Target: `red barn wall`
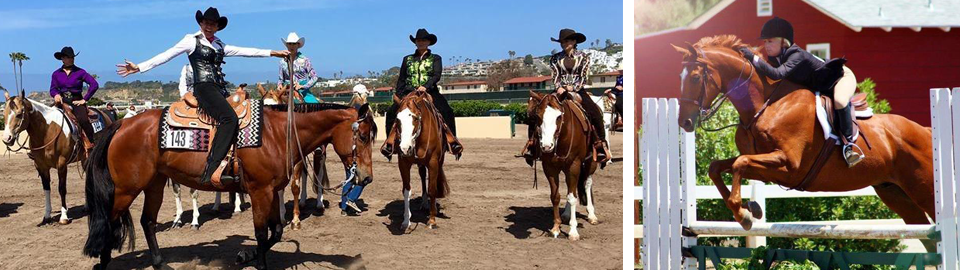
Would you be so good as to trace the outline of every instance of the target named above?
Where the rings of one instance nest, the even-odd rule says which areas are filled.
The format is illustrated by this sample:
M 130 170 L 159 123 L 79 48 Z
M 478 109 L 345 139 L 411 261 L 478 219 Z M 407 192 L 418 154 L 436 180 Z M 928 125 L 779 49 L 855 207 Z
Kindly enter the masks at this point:
M 960 38 L 960 28 L 945 32 L 937 28 L 924 28 L 919 33 L 906 28 L 894 28 L 890 33 L 878 28 L 865 28 L 860 32 L 856 32 L 804 2 L 797 0 L 774 1 L 774 15 L 787 19 L 794 25 L 796 42 L 805 49 L 808 43 L 830 43 L 831 57 L 846 57 L 850 68 L 854 71 L 858 79 L 872 78 L 877 84 L 877 91 L 880 97 L 889 101 L 894 112 L 924 125 L 929 125 L 929 89 L 935 87 L 960 87 Z M 635 58 L 637 127 L 640 123 L 641 99 L 645 97 L 677 97 L 679 93 L 680 55 L 669 44 L 695 43 L 701 37 L 724 34 L 733 34 L 756 46 L 760 44 L 756 39 L 764 22 L 773 17 L 756 17 L 756 1 L 740 0 L 732 3 L 697 29 L 668 32 L 635 40 L 636 50 Z

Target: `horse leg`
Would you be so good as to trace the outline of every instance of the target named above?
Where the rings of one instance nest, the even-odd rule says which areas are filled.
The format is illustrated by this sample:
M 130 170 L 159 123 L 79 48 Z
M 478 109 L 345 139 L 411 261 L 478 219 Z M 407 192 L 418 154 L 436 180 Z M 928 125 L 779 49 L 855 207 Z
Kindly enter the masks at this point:
M 286 211 L 285 206 L 285 201 L 283 197 L 283 190 L 275 191 L 277 199 L 275 204 L 273 205 L 277 205 L 279 213 L 279 217 L 281 224 L 286 224 L 287 222 L 285 219 L 285 215 Z M 296 208 L 296 203 L 294 203 L 294 204 Z
M 435 217 L 436 217 L 438 208 L 436 202 L 439 192 L 438 188 L 439 184 L 438 180 L 440 167 L 439 161 L 436 159 L 434 159 L 429 162 L 429 169 L 427 173 L 429 183 L 428 188 L 429 192 L 428 193 L 429 197 L 423 197 L 423 201 L 427 202 L 427 198 L 429 198 L 429 204 L 430 202 L 429 211 L 428 228 L 433 229 L 437 228 Z
M 577 195 L 578 189 L 578 183 L 581 171 L 580 164 L 572 164 L 565 175 L 565 179 L 567 186 L 567 210 L 569 213 L 569 225 L 570 227 L 568 235 L 569 240 L 576 241 L 580 239 L 580 237 L 577 229 L 578 225 L 576 214 L 576 206 L 579 204 Z
M 165 186 L 165 177 L 157 176 L 153 181 L 144 191 L 144 208 L 141 216 L 140 223 L 143 229 L 148 246 L 152 261 L 152 266 L 156 269 L 160 269 L 162 265 L 162 256 L 159 249 L 156 237 L 156 222 L 159 211 L 163 201 L 163 190 Z M 128 237 L 135 237 L 134 234 Z
M 779 179 L 786 179 L 790 176 L 787 170 L 787 160 L 782 151 L 773 151 L 775 152 L 753 155 L 742 155 L 730 160 L 717 161 L 723 163 L 715 168 L 711 162 L 711 178 L 717 186 L 727 206 L 733 213 L 735 218 L 745 230 L 750 230 L 754 222 L 758 219 L 762 217 L 762 211 L 757 204 L 751 202 L 750 207 L 742 207 L 741 188 L 741 180 L 745 176 L 755 179 L 761 175 L 766 176 L 772 181 Z M 729 169 L 732 173 L 732 191 L 724 194 L 726 189 L 718 172 L 714 176 L 714 171 L 724 171 L 728 163 Z
M 919 224 L 923 225 L 930 224 L 927 216 L 923 210 L 914 200 L 909 197 L 903 189 L 896 185 L 891 183 L 884 183 L 873 186 L 877 195 L 878 195 L 885 205 L 898 214 L 903 219 L 906 224 Z M 936 241 L 927 239 L 920 240 L 928 252 L 936 253 Z
M 327 187 L 329 182 L 325 164 L 326 156 L 325 150 L 326 146 L 324 145 L 314 152 L 314 156 L 313 165 L 315 178 L 314 179 L 314 188 L 317 195 L 317 203 L 316 207 L 322 212 L 325 207 L 323 201 L 323 192 L 322 187 Z M 321 183 L 317 183 L 318 180 Z
M 216 193 L 215 191 L 215 198 L 213 207 L 210 209 L 216 212 L 220 210 L 219 209 L 221 202 L 221 192 L 217 191 Z
M 271 187 L 265 187 L 256 190 L 252 190 L 249 194 L 251 199 L 255 233 L 255 237 L 257 241 L 257 247 L 252 256 L 244 252 L 238 253 L 238 263 L 244 263 L 248 262 L 252 259 L 256 259 L 256 263 L 255 267 L 258 269 L 266 269 L 266 253 L 269 249 L 269 240 L 268 233 L 269 219 L 274 218 L 279 219 L 279 210 L 276 206 L 280 198 L 275 197 L 276 192 Z
M 554 224 L 553 228 L 550 231 L 554 238 L 556 238 L 561 234 L 560 226 L 562 222 L 559 209 L 560 199 L 561 199 L 558 188 L 559 183 L 558 179 L 559 175 L 559 171 L 551 166 L 543 166 L 544 173 L 547 179 L 550 186 L 551 194 L 551 200 L 553 208 Z
M 58 174 L 58 191 L 60 196 L 61 202 L 61 212 L 59 220 L 59 224 L 64 225 L 72 223 L 68 216 L 68 209 L 66 205 L 67 185 L 67 164 L 63 164 L 62 166 L 58 166 L 57 170 Z
M 291 229 L 295 231 L 300 229 L 300 205 L 301 201 L 298 201 L 297 198 L 301 194 L 301 190 L 299 182 L 300 180 L 305 181 L 306 177 L 302 176 L 300 172 L 306 173 L 306 171 L 303 167 L 304 162 L 299 162 L 294 167 L 294 173 L 290 182 L 291 186 L 291 190 L 292 196 L 294 200 L 293 205 L 293 215 L 291 223 Z M 280 205 L 282 209 L 284 206 L 284 202 L 281 195 Z
M 302 190 L 298 193 L 293 194 L 296 199 L 299 194 L 299 205 L 305 206 L 308 196 L 307 182 L 309 178 L 309 172 L 304 164 L 299 171 L 301 172 L 299 176 L 300 178 L 300 183 L 298 187 Z M 301 162 L 301 165 L 306 163 Z
M 200 226 L 199 221 L 200 214 L 199 211 L 198 201 L 199 191 L 195 189 L 191 188 L 190 190 L 192 203 L 192 218 L 191 227 L 196 230 L 198 230 Z
M 580 179 L 584 180 L 585 194 L 586 198 L 581 198 L 587 201 L 586 207 L 588 215 L 588 222 L 592 225 L 597 225 L 599 222 L 595 212 L 593 197 L 593 192 L 592 188 L 593 184 L 592 175 L 593 170 L 589 170 L 589 165 L 584 165 L 588 170 L 581 170 L 581 175 Z
M 421 180 L 422 188 L 421 204 L 420 209 L 422 210 L 426 210 L 430 209 L 429 203 L 428 199 L 430 198 L 430 193 L 428 191 L 429 188 L 428 185 L 435 181 L 429 181 L 430 173 L 427 169 L 427 167 L 422 165 L 418 165 L 418 172 Z
M 409 228 L 411 215 L 410 208 L 410 198 L 411 194 L 410 177 L 410 170 L 412 166 L 412 163 L 401 158 L 398 162 L 401 177 L 402 181 L 402 191 L 404 203 L 403 217 L 403 221 L 401 225 L 401 231 L 406 232 Z
M 174 195 L 175 202 L 176 206 L 176 213 L 172 225 L 173 228 L 180 228 L 183 224 L 181 220 L 182 213 L 184 212 L 181 202 L 180 189 L 180 185 L 174 182 L 170 179 L 167 179 L 168 182 L 170 182 L 171 188 Z
M 41 226 L 46 224 L 51 221 L 51 213 L 52 209 L 51 204 L 51 181 L 49 172 L 49 168 L 37 166 L 37 171 L 41 179 L 42 185 L 44 191 L 45 197 L 45 205 L 43 218 L 41 222 L 36 226 Z

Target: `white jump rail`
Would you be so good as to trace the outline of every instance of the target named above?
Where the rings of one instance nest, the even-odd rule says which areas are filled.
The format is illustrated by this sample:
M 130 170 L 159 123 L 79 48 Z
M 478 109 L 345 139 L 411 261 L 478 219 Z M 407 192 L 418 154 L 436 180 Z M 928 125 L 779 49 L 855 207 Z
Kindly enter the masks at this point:
M 714 186 L 696 186 L 695 139 L 694 134 L 681 131 L 677 122 L 679 105 L 676 99 L 643 99 L 643 132 L 640 142 L 639 159 L 642 165 L 644 186 L 635 187 L 632 193 L 634 200 L 642 200 L 643 224 L 635 227 L 637 238 L 643 237 L 642 260 L 645 269 L 694 269 L 697 261 L 680 256 L 681 248 L 696 245 L 696 237 L 682 237 L 680 228 L 685 228 L 701 236 L 748 236 L 748 246 L 764 245 L 766 236 L 773 237 L 829 238 L 838 239 L 928 239 L 935 232 L 939 232 L 938 252 L 942 260 L 937 269 L 958 270 L 958 247 L 957 204 L 960 200 L 960 194 L 957 190 L 957 176 L 955 168 L 960 168 L 960 142 L 952 135 L 960 133 L 960 114 L 960 88 L 952 89 L 931 89 L 932 141 L 934 145 L 934 164 L 937 216 L 937 225 L 869 225 L 856 223 L 875 223 L 879 220 L 820 222 L 784 222 L 766 223 L 763 219 L 747 232 L 737 222 L 696 221 L 696 199 L 720 199 L 719 193 Z M 743 197 L 757 201 L 764 207 L 765 198 L 829 197 L 844 196 L 876 196 L 872 187 L 850 192 L 809 192 L 789 191 L 779 187 L 751 181 L 743 189 Z M 952 95 L 959 95 L 955 101 Z

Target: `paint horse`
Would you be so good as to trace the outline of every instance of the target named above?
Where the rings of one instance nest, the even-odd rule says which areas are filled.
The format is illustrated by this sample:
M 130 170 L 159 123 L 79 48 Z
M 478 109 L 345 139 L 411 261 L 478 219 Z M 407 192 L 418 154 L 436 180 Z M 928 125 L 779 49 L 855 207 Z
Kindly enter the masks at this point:
M 429 209 L 428 227 L 432 229 L 437 227 L 435 218 L 438 212 L 437 199 L 446 197 L 451 191 L 443 169 L 443 165 L 445 157 L 444 153 L 450 149 L 446 136 L 452 136 L 444 126 L 443 119 L 433 104 L 432 97 L 425 92 L 416 91 L 406 95 L 402 100 L 394 94 L 394 101 L 398 106 L 397 120 L 392 131 L 399 135 L 399 154 L 398 165 L 402 179 L 404 203 L 404 217 L 400 230 L 409 233 L 411 216 L 410 207 L 411 188 L 410 183 L 410 169 L 416 163 L 421 179 L 422 188 L 421 209 Z M 387 138 L 398 137 L 394 135 Z
M 65 225 L 71 223 L 66 202 L 68 165 L 78 161 L 84 162 L 85 155 L 82 143 L 79 138 L 80 130 L 76 123 L 71 123 L 66 113 L 61 109 L 48 106 L 36 101 L 28 99 L 23 91 L 17 97 L 11 97 L 5 89 L 4 94 L 7 101 L 4 110 L 5 128 L 2 134 L 2 141 L 9 148 L 16 146 L 20 134 L 26 130 L 29 138 L 26 146 L 20 145 L 20 149 L 28 149 L 30 156 L 41 179 L 45 195 L 45 207 L 42 221 L 38 225 L 44 225 L 53 221 L 51 217 L 51 202 L 50 169 L 56 168 L 59 180 L 58 189 L 61 201 L 61 208 L 59 224 Z M 103 119 L 103 123 L 91 122 L 95 125 L 107 126 L 112 123 L 111 119 L 97 109 L 90 108 L 91 112 L 97 114 L 99 119 Z
M 729 98 L 740 116 L 734 141 L 741 155 L 729 159 L 714 161 L 710 164 L 709 175 L 717 187 L 726 205 L 744 229 L 749 230 L 757 218 L 762 218 L 762 210 L 755 202 L 743 207 L 740 192 L 742 178 L 754 179 L 796 189 L 811 191 L 850 191 L 872 186 L 882 201 L 908 224 L 931 224 L 927 216 L 936 220 L 933 180 L 932 135 L 930 129 L 899 115 L 887 114 L 875 114 L 869 118 L 856 121 L 863 139 L 856 142 L 867 157 L 856 166 L 850 169 L 839 154 L 828 156 L 815 178 L 806 179 L 826 141 L 825 133 L 816 120 L 816 98 L 813 92 L 789 81 L 774 81 L 758 74 L 752 65 L 745 60 L 739 50 L 748 46 L 731 34 L 703 38 L 696 43 L 674 48 L 682 55 L 681 94 L 678 124 L 688 132 L 692 132 L 700 123 L 711 115 L 716 105 Z M 722 173 L 732 173 L 732 190 L 728 189 L 721 177 Z M 925 243 L 929 251 L 931 246 Z
M 562 216 L 569 219 L 569 227 L 568 238 L 574 241 L 580 238 L 577 228 L 576 207 L 578 201 L 586 206 L 588 214 L 588 222 L 595 225 L 599 223 L 595 212 L 592 187 L 593 183 L 592 176 L 599 164 L 593 159 L 591 145 L 591 132 L 602 132 L 600 131 L 591 131 L 591 125 L 587 122 L 585 114 L 571 95 L 543 94 L 531 90 L 528 102 L 528 122 L 535 127 L 542 154 L 540 158 L 544 173 L 550 185 L 554 219 L 554 225 L 550 232 L 554 237 L 560 236 L 561 216 L 559 209 L 559 205 L 561 198 L 559 191 L 559 175 L 563 172 L 567 188 L 566 205 Z

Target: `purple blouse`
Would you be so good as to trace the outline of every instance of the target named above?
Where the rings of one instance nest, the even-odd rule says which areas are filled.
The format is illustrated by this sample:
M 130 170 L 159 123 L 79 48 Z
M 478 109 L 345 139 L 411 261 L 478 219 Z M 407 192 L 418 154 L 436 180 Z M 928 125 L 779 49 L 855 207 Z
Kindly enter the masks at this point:
M 84 100 L 89 100 L 99 87 L 97 81 L 83 69 L 74 66 L 72 71 L 69 75 L 61 68 L 59 68 L 53 72 L 51 81 L 50 94 L 52 97 L 58 94 L 75 93 L 82 94 L 83 83 L 86 82 L 89 86 L 87 94 L 84 96 Z

